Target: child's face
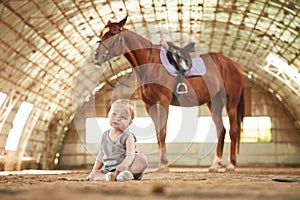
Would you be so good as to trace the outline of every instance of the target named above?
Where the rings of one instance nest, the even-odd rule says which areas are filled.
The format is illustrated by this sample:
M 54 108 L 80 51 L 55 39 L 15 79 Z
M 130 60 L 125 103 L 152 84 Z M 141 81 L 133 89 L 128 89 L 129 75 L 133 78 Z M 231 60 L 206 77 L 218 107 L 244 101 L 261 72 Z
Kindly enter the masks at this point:
M 128 109 L 125 108 L 120 105 L 115 105 L 110 109 L 112 109 L 110 113 L 109 120 L 110 125 L 117 130 L 122 132 L 131 124 L 132 120 Z

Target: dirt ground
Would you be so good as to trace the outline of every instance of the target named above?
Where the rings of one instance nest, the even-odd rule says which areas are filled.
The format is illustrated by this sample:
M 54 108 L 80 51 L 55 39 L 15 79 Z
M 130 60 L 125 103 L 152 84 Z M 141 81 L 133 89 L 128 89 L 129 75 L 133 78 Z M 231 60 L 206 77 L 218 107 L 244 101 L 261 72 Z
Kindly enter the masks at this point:
M 271 179 L 276 178 L 300 178 L 300 168 L 237 168 L 235 173 L 227 173 L 224 171 L 217 173 L 211 173 L 207 172 L 207 168 L 175 168 L 170 168 L 170 172 L 147 172 L 142 181 L 118 182 L 108 182 L 86 181 L 85 178 L 90 170 L 64 171 L 45 171 L 27 170 L 15 173 L 0 172 L 0 200 L 25 199 L 42 199 L 61 200 L 66 199 L 77 200 L 81 199 L 88 200 L 103 199 L 108 200 L 125 199 L 123 200 L 144 199 L 231 199 L 255 199 L 272 200 L 281 199 L 285 200 L 300 199 L 300 182 L 278 182 Z

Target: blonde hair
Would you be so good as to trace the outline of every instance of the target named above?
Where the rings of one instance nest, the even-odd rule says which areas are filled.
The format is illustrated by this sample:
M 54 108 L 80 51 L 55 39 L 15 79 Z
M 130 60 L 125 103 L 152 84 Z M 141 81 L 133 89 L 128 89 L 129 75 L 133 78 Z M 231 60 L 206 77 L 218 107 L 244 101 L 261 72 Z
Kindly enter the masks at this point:
M 128 99 L 119 99 L 115 101 L 114 101 L 111 106 L 111 108 L 109 112 L 109 116 L 111 115 L 112 109 L 115 105 L 121 105 L 122 107 L 122 108 L 130 110 L 129 111 L 129 112 L 131 119 L 135 119 L 134 118 L 136 115 L 136 107 L 134 103 Z

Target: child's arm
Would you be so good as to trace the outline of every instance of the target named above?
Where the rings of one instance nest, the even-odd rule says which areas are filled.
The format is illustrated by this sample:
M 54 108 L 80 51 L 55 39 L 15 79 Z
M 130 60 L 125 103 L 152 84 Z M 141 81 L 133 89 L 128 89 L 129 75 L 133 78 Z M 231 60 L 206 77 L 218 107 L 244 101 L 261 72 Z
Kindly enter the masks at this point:
M 102 167 L 103 165 L 102 160 L 103 154 L 101 150 L 100 150 L 98 154 L 93 167 L 90 173 L 87 177 L 86 179 L 89 180 L 93 180 L 95 175 L 95 174 L 99 173 L 99 171 Z
M 119 166 L 118 165 L 116 170 L 117 172 L 118 173 L 122 171 L 127 170 L 131 165 L 132 164 L 135 157 L 135 140 L 133 136 L 131 135 L 127 138 L 126 143 L 126 157 L 122 163 Z
M 92 171 L 99 170 L 102 168 L 103 164 L 102 160 L 103 156 L 103 152 L 100 150 L 95 161 Z

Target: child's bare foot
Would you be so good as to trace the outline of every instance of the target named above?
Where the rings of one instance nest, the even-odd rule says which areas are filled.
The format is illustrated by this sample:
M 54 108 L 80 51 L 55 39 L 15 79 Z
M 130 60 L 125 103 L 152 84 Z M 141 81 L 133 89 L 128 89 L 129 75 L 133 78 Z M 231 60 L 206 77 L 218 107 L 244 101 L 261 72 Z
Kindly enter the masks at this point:
M 116 176 L 114 172 L 110 172 L 105 175 L 105 180 L 108 181 L 116 181 Z
M 131 172 L 127 170 L 120 172 L 116 178 L 117 181 L 121 181 L 120 182 L 133 180 L 134 178 Z

